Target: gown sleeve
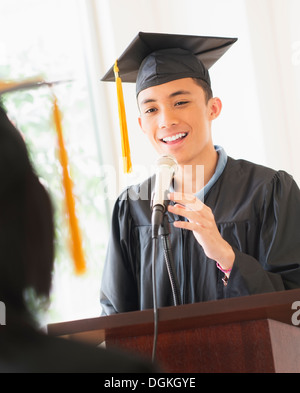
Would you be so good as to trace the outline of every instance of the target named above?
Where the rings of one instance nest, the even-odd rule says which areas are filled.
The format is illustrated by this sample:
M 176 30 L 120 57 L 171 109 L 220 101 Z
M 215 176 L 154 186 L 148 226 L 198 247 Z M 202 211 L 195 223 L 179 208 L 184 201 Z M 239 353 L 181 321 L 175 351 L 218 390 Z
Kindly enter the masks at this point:
M 132 230 L 133 225 L 129 207 L 125 200 L 121 196 L 115 204 L 112 217 L 112 226 L 111 231 L 104 268 L 100 293 L 100 301 L 102 309 L 102 315 L 106 315 L 139 309 L 139 299 L 137 291 L 137 287 L 134 260 L 131 244 L 136 241 L 135 236 Z
M 300 233 L 299 229 L 300 221 L 300 192 L 298 186 L 290 175 L 283 171 L 278 171 L 274 177 L 270 185 L 266 185 L 263 193 L 261 213 L 259 219 L 261 223 L 257 229 L 259 246 L 259 255 L 258 259 L 246 254 L 241 250 L 234 248 L 236 257 L 234 263 L 225 292 L 225 297 L 233 297 L 268 292 L 299 288 L 300 286 Z

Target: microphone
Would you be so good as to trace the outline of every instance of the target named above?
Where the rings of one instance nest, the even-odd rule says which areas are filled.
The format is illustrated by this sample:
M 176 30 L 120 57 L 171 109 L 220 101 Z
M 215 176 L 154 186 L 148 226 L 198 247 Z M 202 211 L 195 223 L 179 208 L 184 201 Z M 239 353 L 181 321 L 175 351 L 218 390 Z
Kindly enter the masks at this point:
M 167 206 L 166 199 L 166 194 L 168 191 L 171 184 L 173 178 L 177 170 L 178 164 L 176 160 L 173 156 L 169 155 L 165 155 L 160 157 L 157 161 L 157 167 L 155 181 L 155 185 L 154 194 L 152 200 L 152 238 L 157 238 L 158 234 L 158 229 L 162 222 L 164 213 L 165 213 Z

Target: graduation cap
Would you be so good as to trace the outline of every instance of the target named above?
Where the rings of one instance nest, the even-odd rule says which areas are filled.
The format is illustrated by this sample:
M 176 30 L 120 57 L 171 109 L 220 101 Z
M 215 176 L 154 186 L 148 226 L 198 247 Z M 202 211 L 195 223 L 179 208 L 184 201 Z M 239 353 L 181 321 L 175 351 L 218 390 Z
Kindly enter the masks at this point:
M 124 171 L 128 173 L 131 169 L 130 153 L 123 97 L 122 96 L 121 80 L 124 82 L 136 83 L 136 93 L 138 95 L 143 90 L 150 87 L 160 85 L 171 81 L 188 77 L 202 79 L 210 86 L 211 84 L 208 70 L 237 40 L 237 38 L 211 37 L 203 36 L 139 32 L 127 48 L 101 80 L 104 81 L 116 81 L 122 142 L 122 150 L 124 162 Z
M 52 85 L 64 83 L 69 82 L 67 81 L 60 81 L 62 80 L 56 81 L 48 82 L 41 78 L 37 77 L 38 78 L 32 78 L 22 81 L 7 81 L 9 80 L 1 81 L 0 79 L 0 95 L 7 93 L 9 93 L 22 90 L 27 90 L 36 88 L 44 86 L 48 86 L 51 87 Z
M 60 162 L 62 167 L 63 179 L 62 178 L 65 194 L 66 205 L 69 222 L 71 237 L 71 249 L 75 266 L 76 273 L 82 273 L 85 271 L 86 267 L 84 255 L 81 243 L 81 236 L 75 209 L 75 199 L 73 195 L 73 187 L 69 172 L 68 157 L 64 142 L 61 117 L 61 113 L 59 109 L 58 102 L 53 90 L 52 89 L 53 103 L 53 118 L 57 134 Z M 64 83 L 69 81 L 59 81 L 47 82 L 40 78 L 34 78 L 23 81 L 0 81 L 0 96 L 6 93 L 9 93 L 21 90 L 37 88 L 43 86 L 47 86 L 51 87 L 56 84 Z

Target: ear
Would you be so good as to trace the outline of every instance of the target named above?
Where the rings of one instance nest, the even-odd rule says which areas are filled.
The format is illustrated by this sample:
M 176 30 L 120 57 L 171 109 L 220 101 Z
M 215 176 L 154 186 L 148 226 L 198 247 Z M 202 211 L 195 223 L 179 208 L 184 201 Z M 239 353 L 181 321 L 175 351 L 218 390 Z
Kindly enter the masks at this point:
M 138 117 L 138 122 L 141 130 L 145 133 L 145 132 L 142 126 L 142 121 L 141 117 Z
M 208 104 L 208 108 L 210 120 L 214 120 L 215 119 L 220 115 L 222 108 L 222 102 L 219 98 L 215 97 L 211 98 Z

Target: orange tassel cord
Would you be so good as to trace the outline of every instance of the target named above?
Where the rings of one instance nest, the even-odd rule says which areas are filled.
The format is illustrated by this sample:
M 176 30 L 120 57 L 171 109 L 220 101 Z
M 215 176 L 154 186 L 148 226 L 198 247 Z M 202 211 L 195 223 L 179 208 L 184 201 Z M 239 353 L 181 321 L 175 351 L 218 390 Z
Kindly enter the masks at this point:
M 123 93 L 121 77 L 120 79 L 119 75 L 119 71 L 116 60 L 114 67 L 115 78 L 117 90 L 118 108 L 120 127 L 122 152 L 124 173 L 129 173 L 132 171 L 132 167 L 130 149 L 128 135 L 128 131 L 127 126 L 125 109 Z
M 68 168 L 68 157 L 64 142 L 62 129 L 61 114 L 58 105 L 56 96 L 54 95 L 53 109 L 53 113 L 54 119 L 58 140 L 59 154 L 60 162 L 62 167 L 63 173 L 63 185 L 65 193 L 66 205 L 69 221 L 70 230 L 71 236 L 71 250 L 74 261 L 75 266 L 75 270 L 77 274 L 81 274 L 85 272 L 86 268 L 86 264 L 82 247 L 81 235 L 76 214 L 75 207 L 75 201 L 72 190 L 72 180 L 71 180 Z

